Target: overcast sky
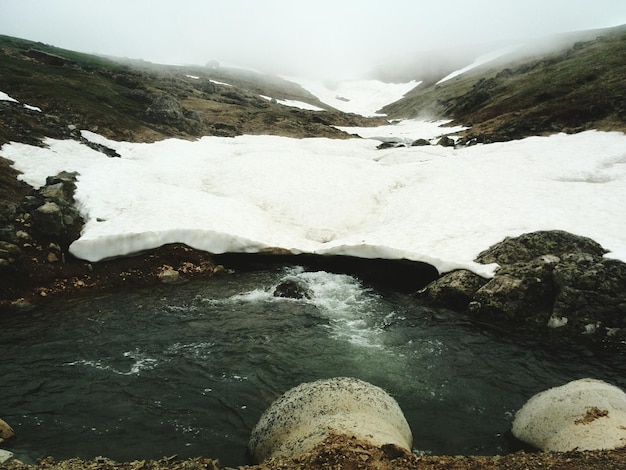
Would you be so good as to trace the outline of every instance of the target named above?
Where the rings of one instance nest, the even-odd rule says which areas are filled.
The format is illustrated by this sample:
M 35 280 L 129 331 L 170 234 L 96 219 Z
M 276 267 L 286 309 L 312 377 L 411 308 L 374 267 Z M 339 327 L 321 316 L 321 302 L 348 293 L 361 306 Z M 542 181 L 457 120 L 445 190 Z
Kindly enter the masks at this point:
M 175 0 L 0 0 L 0 34 L 38 41 L 72 50 L 148 60 L 161 63 L 185 63 L 204 64 L 210 60 L 272 70 L 285 74 L 298 74 L 340 78 L 366 70 L 387 56 L 497 40 L 544 36 L 553 33 L 609 27 L 626 23 L 626 0 Z

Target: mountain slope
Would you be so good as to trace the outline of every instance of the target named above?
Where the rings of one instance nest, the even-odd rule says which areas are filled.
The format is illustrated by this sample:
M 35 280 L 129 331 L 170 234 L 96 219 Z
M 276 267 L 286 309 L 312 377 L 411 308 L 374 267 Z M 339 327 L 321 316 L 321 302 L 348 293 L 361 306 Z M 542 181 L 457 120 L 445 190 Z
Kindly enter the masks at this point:
M 626 131 L 626 26 L 572 36 L 559 48 L 540 56 L 510 55 L 471 70 L 439 84 L 432 82 L 416 88 L 402 99 L 383 108 L 383 112 L 394 118 L 433 117 L 454 119 L 455 123 L 472 127 L 465 133 L 466 141 L 476 140 L 482 142 L 507 140 L 564 131 L 569 133 L 590 129 Z
M 336 125 L 357 125 L 364 122 L 363 118 L 334 110 L 294 83 L 272 76 L 246 70 L 221 67 L 216 63 L 205 66 L 162 66 L 139 60 L 113 59 L 70 51 L 43 44 L 0 35 L 0 89 L 20 102 L 41 108 L 41 113 L 1 100 L 3 124 L 0 128 L 0 145 L 11 140 L 34 143 L 43 136 L 62 138 L 71 137 L 68 126 L 90 130 L 117 140 L 152 141 L 174 136 L 191 138 L 207 135 L 232 136 L 242 134 L 275 134 L 296 137 L 322 136 L 344 138 L 348 135 L 332 127 Z M 274 100 L 295 100 L 326 110 L 315 112 L 282 105 Z M 268 102 L 261 94 L 275 99 Z

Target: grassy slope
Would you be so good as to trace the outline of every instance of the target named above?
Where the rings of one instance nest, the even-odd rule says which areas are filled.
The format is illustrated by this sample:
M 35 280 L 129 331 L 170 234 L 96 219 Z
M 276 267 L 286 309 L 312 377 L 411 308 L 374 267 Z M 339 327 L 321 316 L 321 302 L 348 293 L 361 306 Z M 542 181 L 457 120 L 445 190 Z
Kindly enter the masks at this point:
M 136 118 L 146 107 L 124 95 L 125 87 L 109 78 L 117 72 L 127 74 L 128 70 L 110 61 L 91 56 L 61 50 L 43 45 L 6 37 L 0 37 L 0 82 L 4 91 L 24 103 L 41 107 L 47 115 L 53 116 L 49 124 L 60 120 L 84 128 L 95 128 L 103 126 L 125 138 L 134 131 L 147 129 Z M 41 50 L 67 58 L 66 65 L 50 65 L 27 55 L 33 49 Z M 19 121 L 25 128 L 34 127 L 36 133 L 46 127 L 46 123 L 29 122 L 28 115 Z M 1 141 L 16 139 L 20 129 L 2 129 L 0 133 Z
M 515 60 L 492 62 L 438 85 L 434 84 L 418 87 L 403 99 L 384 108 L 384 112 L 395 118 L 403 118 L 420 116 L 452 118 L 458 123 L 474 127 L 467 133 L 490 140 L 505 140 L 562 131 L 574 132 L 592 128 L 604 130 L 626 130 L 626 28 L 621 27 L 600 32 L 577 41 L 575 36 L 563 47 L 539 57 L 519 57 Z
M 42 136 L 67 137 L 63 128 L 70 124 L 82 129 L 88 129 L 118 140 L 149 141 L 174 136 L 191 138 L 205 135 L 276 134 L 297 137 L 313 136 L 344 137 L 333 125 L 356 125 L 364 120 L 357 116 L 344 114 L 336 111 L 310 112 L 269 102 L 258 96 L 262 94 L 281 99 L 293 99 L 324 107 L 316 98 L 296 84 L 271 76 L 236 69 L 200 67 L 159 66 L 139 60 L 117 60 L 70 51 L 43 44 L 0 35 L 0 89 L 22 102 L 41 108 L 45 112 L 38 116 L 19 107 L 4 106 L 5 119 L 0 127 L 0 145 L 11 140 L 31 142 Z M 146 113 L 156 98 L 163 95 L 172 96 L 182 107 L 184 116 L 174 119 L 155 119 Z M 232 87 L 210 84 L 209 79 L 230 83 Z M 199 76 L 198 81 L 185 75 Z

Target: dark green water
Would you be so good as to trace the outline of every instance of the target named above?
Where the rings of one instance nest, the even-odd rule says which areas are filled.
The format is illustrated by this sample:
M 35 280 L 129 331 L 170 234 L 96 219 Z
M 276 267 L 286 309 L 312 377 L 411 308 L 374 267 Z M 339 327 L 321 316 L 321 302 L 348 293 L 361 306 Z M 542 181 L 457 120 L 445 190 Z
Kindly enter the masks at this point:
M 180 457 L 211 456 L 228 465 L 245 464 L 245 448 L 251 429 L 272 401 L 298 383 L 334 376 L 354 376 L 382 387 L 397 399 L 413 431 L 415 451 L 439 454 L 491 454 L 511 451 L 507 435 L 514 413 L 533 393 L 589 375 L 626 388 L 626 367 L 622 357 L 607 358 L 570 350 L 553 349 L 540 344 L 520 344 L 472 326 L 456 314 L 428 309 L 404 294 L 368 288 L 351 276 L 291 268 L 261 272 L 245 273 L 178 286 L 162 286 L 58 304 L 30 312 L 0 316 L 0 416 L 15 429 L 17 436 L 10 449 L 27 463 L 43 455 L 90 458 L 101 455 L 118 460 L 157 458 L 176 454 Z M 273 289 L 283 277 L 299 277 L 313 291 L 310 301 L 274 298 Z

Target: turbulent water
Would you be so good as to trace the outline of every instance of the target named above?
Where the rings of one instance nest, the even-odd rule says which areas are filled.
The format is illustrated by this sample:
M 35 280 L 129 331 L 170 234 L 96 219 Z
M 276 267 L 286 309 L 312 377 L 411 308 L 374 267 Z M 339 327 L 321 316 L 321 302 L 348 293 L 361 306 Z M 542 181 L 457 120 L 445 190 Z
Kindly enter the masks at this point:
M 584 351 L 556 350 L 543 345 L 503 338 L 472 325 L 451 312 L 426 308 L 405 294 L 368 287 L 351 276 L 320 271 L 312 272 L 294 266 L 266 271 L 249 272 L 177 286 L 163 286 L 96 297 L 52 305 L 32 312 L 0 316 L 0 415 L 18 434 L 10 449 L 27 463 L 41 456 L 92 458 L 101 455 L 118 460 L 154 458 L 176 454 L 180 457 L 211 456 L 228 465 L 246 464 L 245 448 L 250 432 L 263 411 L 281 394 L 298 383 L 334 376 L 354 376 L 384 388 L 397 399 L 413 431 L 415 452 L 458 454 L 494 454 L 512 450 L 507 434 L 515 411 L 532 395 L 547 388 L 589 375 L 626 387 L 626 367 L 622 358 L 605 359 Z M 297 278 L 308 286 L 312 298 L 300 300 L 273 297 L 274 288 L 284 278 Z

